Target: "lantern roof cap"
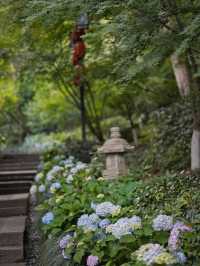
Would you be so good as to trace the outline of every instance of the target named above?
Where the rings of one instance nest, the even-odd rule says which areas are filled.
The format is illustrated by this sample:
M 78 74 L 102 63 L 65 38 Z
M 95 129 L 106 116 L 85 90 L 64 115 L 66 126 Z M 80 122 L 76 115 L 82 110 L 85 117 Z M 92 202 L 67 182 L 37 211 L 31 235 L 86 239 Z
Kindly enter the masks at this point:
M 102 147 L 98 149 L 99 154 L 100 153 L 107 154 L 124 153 L 133 150 L 134 147 L 130 145 L 129 145 L 127 141 L 121 137 L 120 128 L 118 127 L 112 127 L 110 130 L 111 134 L 110 139 L 109 139 L 104 143 Z

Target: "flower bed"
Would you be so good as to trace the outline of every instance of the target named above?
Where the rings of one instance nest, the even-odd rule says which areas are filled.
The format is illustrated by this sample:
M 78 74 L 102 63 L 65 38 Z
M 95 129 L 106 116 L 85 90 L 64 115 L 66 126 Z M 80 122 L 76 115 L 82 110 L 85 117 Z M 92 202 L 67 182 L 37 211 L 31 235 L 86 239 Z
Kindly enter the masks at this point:
M 43 251 L 50 255 L 44 255 L 43 265 L 82 265 L 93 266 L 97 265 L 116 266 L 120 265 L 127 266 L 135 265 L 139 266 L 146 265 L 200 265 L 197 257 L 193 249 L 196 242 L 196 227 L 192 224 L 188 225 L 188 221 L 184 219 L 186 217 L 179 212 L 175 213 L 160 206 L 153 211 L 148 212 L 148 208 L 152 209 L 152 202 L 149 200 L 149 206 L 137 205 L 143 195 L 145 190 L 145 186 L 151 191 L 151 187 L 146 185 L 141 181 L 133 181 L 128 177 L 112 182 L 103 179 L 99 174 L 99 169 L 96 171 L 93 163 L 89 165 L 76 161 L 72 156 L 66 159 L 61 156 L 55 156 L 49 161 L 43 163 L 41 172 L 35 177 L 35 185 L 32 186 L 31 193 L 37 193 L 40 203 L 37 208 L 41 215 L 40 223 L 45 237 L 46 247 Z M 194 243 L 190 245 L 191 238 Z M 162 192 L 158 191 L 158 195 Z

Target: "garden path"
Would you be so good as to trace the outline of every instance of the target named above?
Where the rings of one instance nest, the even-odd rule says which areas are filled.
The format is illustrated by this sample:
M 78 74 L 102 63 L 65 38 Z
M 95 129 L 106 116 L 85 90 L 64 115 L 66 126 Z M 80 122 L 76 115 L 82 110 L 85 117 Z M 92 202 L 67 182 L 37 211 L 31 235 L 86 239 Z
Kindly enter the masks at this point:
M 26 226 L 26 220 L 28 212 L 28 207 L 29 191 L 33 178 L 37 171 L 37 166 L 39 162 L 39 158 L 38 155 L 22 154 L 12 155 L 14 154 L 5 154 L 0 156 L 0 266 L 25 266 L 24 259 L 24 238 Z

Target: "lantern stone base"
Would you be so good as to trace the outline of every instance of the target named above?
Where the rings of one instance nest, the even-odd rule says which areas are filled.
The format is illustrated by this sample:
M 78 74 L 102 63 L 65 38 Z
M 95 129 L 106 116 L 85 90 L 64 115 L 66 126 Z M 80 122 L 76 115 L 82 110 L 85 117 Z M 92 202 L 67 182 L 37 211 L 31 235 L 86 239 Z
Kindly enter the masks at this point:
M 123 176 L 127 174 L 128 172 L 128 170 L 126 164 L 125 159 L 122 155 L 116 154 L 110 154 L 107 156 L 106 163 L 106 170 L 103 171 L 103 176 L 108 179 L 114 179 L 120 177 L 118 176 Z

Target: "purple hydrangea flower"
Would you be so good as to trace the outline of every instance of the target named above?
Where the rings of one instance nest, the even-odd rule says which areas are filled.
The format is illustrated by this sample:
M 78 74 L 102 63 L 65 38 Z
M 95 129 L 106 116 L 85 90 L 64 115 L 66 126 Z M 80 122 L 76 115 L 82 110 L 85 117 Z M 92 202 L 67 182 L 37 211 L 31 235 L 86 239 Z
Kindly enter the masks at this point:
M 63 236 L 59 242 L 59 246 L 61 249 L 65 249 L 66 247 L 69 243 L 72 238 L 73 237 L 69 234 L 68 234 L 64 236 Z
M 49 224 L 53 221 L 54 217 L 54 214 L 51 212 L 47 212 L 42 218 L 42 223 L 45 224 Z
M 173 227 L 171 231 L 170 236 L 168 241 L 168 245 L 171 251 L 172 250 L 177 250 L 179 248 L 180 234 L 183 232 L 188 232 L 192 231 L 192 228 L 186 225 L 181 222 L 177 222 Z
M 98 256 L 96 256 L 90 255 L 89 257 L 88 255 L 87 262 L 87 266 L 94 266 L 98 265 L 99 261 L 99 260 Z

